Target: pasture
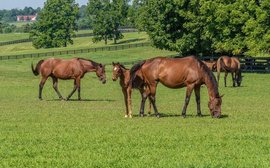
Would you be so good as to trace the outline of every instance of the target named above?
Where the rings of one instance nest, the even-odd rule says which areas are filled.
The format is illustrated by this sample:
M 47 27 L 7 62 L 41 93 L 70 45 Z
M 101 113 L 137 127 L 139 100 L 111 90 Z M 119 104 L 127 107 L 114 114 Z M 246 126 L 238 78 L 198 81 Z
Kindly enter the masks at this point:
M 231 79 L 229 75 L 227 83 L 229 87 L 224 88 L 223 79 L 223 74 L 221 74 L 220 93 L 224 94 L 222 108 L 222 119 L 212 119 L 207 106 L 208 98 L 207 89 L 203 86 L 201 96 L 202 118 L 196 117 L 196 107 L 195 98 L 193 94 L 187 110 L 187 118 L 183 119 L 180 114 L 184 102 L 185 88 L 174 90 L 166 88 L 159 83 L 157 91 L 157 106 L 162 117 L 157 119 L 154 115 L 142 118 L 138 116 L 140 101 L 140 93 L 134 89 L 132 97 L 134 117 L 130 119 L 124 118 L 124 102 L 119 83 L 111 80 L 113 67 L 109 65 L 112 61 L 126 62 L 149 58 L 159 55 L 167 55 L 175 53 L 156 49 L 149 47 L 144 47 L 119 51 L 90 53 L 76 56 L 87 58 L 106 64 L 107 83 L 103 85 L 93 73 L 86 74 L 81 85 L 81 93 L 82 101 L 76 101 L 77 93 L 74 94 L 71 101 L 59 101 L 57 96 L 52 87 L 52 82 L 50 78 L 45 85 L 43 92 L 43 101 L 38 100 L 38 89 L 39 77 L 35 77 L 32 73 L 30 67 L 31 62 L 37 63 L 41 58 L 32 59 L 10 60 L 0 62 L 0 143 L 0 167 L 145 167 L 270 167 L 270 111 L 269 107 L 270 79 L 270 74 L 244 74 L 242 87 L 231 88 Z M 59 89 L 64 97 L 72 90 L 73 81 L 59 81 Z M 68 55 L 63 58 L 69 58 L 74 56 Z M 132 65 L 126 65 L 129 69 Z

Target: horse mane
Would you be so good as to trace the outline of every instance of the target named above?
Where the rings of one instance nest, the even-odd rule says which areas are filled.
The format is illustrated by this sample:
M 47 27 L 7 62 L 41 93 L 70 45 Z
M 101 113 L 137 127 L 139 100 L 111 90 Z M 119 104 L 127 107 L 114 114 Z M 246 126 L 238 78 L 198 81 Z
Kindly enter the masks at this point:
M 146 61 L 147 60 L 142 60 L 144 61 L 141 61 L 138 63 L 134 65 L 133 66 L 130 70 L 130 81 L 129 82 L 132 88 L 134 85 L 134 80 L 136 76 L 136 73 L 142 66 Z
M 211 80 L 213 84 L 214 90 L 216 93 L 215 92 L 216 97 L 219 97 L 218 86 L 216 78 L 213 73 L 207 66 L 207 65 L 202 62 L 202 61 L 195 57 L 197 59 L 202 70 L 203 71 L 204 71 L 209 78 L 209 80 Z
M 122 64 L 119 63 L 119 66 L 124 69 L 127 70 L 129 69 L 127 68 Z
M 96 62 L 92 60 L 84 58 L 77 58 L 78 60 L 82 60 L 91 62 L 95 68 L 96 67 L 99 66 L 99 63 Z

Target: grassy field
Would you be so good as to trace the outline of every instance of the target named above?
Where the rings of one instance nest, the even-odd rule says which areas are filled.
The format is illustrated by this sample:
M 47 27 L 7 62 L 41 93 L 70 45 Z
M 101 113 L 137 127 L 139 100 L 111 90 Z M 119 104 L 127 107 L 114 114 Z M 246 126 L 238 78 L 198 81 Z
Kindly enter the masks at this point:
M 142 118 L 138 117 L 140 98 L 138 91 L 134 91 L 132 99 L 135 116 L 131 119 L 124 118 L 124 103 L 119 83 L 111 81 L 112 67 L 108 64 L 106 68 L 107 76 L 107 82 L 104 86 L 97 78 L 94 73 L 88 73 L 82 81 L 82 101 L 76 101 L 77 93 L 73 97 L 73 101 L 59 101 L 52 87 L 52 80 L 48 80 L 44 88 L 43 101 L 38 100 L 38 89 L 39 77 L 35 77 L 30 70 L 31 62 L 37 63 L 38 59 L 27 59 L 0 61 L 0 110 L 0 167 L 139 167 L 231 167 L 270 167 L 270 111 L 269 107 L 270 79 L 270 74 L 244 74 L 243 86 L 237 88 L 229 87 L 225 88 L 222 81 L 219 91 L 224 95 L 222 108 L 223 118 L 219 119 L 214 119 L 209 116 L 209 111 L 207 107 L 208 97 L 205 85 L 202 89 L 201 102 L 204 117 L 200 118 L 196 117 L 196 108 L 194 94 L 187 110 L 187 118 L 183 119 L 180 115 L 185 95 L 185 89 L 171 90 L 159 84 L 157 92 L 157 106 L 162 115 L 159 119 L 153 116 Z M 104 63 L 109 64 L 113 61 L 125 62 L 135 60 L 144 59 L 159 55 L 175 54 L 173 52 L 163 51 L 147 47 L 119 51 L 90 53 L 76 56 L 88 58 Z M 63 95 L 67 95 L 72 89 L 72 81 L 60 81 L 59 88 Z M 228 84 L 232 85 L 229 77 Z M 73 57 L 69 55 L 64 58 Z
M 67 50 L 78 49 L 83 49 L 93 47 L 91 48 L 97 47 L 104 46 L 104 41 L 99 42 L 97 43 L 93 43 L 92 41 L 92 37 L 83 37 L 81 38 L 74 38 L 74 44 L 72 45 L 68 45 L 67 47 L 63 47 L 51 49 L 36 49 L 33 47 L 31 42 L 27 43 L 22 43 L 11 45 L 0 46 L 0 52 L 1 50 L 0 56 L 3 55 L 13 55 L 17 54 L 36 53 L 44 52 L 57 51 Z M 144 32 L 137 32 L 133 33 L 124 33 L 124 38 L 118 41 L 118 44 L 128 44 L 145 42 L 149 40 L 147 34 Z M 108 45 L 114 45 L 113 41 L 109 40 L 111 41 L 108 41 Z

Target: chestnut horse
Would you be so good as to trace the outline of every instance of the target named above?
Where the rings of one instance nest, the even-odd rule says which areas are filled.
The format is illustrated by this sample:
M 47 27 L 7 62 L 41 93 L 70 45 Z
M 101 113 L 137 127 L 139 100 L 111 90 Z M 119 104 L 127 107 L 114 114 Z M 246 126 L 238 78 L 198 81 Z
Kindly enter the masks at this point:
M 212 71 L 216 71 L 217 65 L 217 61 L 203 61 L 201 62 L 205 63 L 208 68 Z
M 241 69 L 239 59 L 235 57 L 222 56 L 218 59 L 217 64 L 217 79 L 219 84 L 220 74 L 220 72 L 223 71 L 225 72 L 224 81 L 225 87 L 227 86 L 226 83 L 226 79 L 229 72 L 231 73 L 232 77 L 233 87 L 235 87 L 235 83 L 237 83 L 237 86 L 240 86 L 242 81 Z
M 160 82 L 167 87 L 175 89 L 178 88 L 187 87 L 186 92 L 186 96 L 184 105 L 182 111 L 182 116 L 186 118 L 186 111 L 190 98 L 191 94 L 194 88 L 195 92 L 197 105 L 197 115 L 201 117 L 200 100 L 200 89 L 201 85 L 205 84 L 208 90 L 209 100 L 208 106 L 210 110 L 211 116 L 218 118 L 221 116 L 221 110 L 222 96 L 219 95 L 217 82 L 212 72 L 207 67 L 204 63 L 193 56 L 182 58 L 172 58 L 158 57 L 147 60 L 142 62 L 135 65 L 131 68 L 131 83 L 132 83 L 137 74 L 141 74 L 143 79 L 147 85 L 142 98 L 140 110 L 140 115 L 143 116 L 146 97 L 149 96 L 150 100 L 152 104 L 156 115 L 159 117 L 155 102 L 156 89 L 158 82 Z
M 128 69 L 123 65 L 118 62 L 119 63 L 116 63 L 112 62 L 113 68 L 112 80 L 115 81 L 119 78 L 120 78 L 119 84 L 120 84 L 124 96 L 124 100 L 126 108 L 126 112 L 125 116 L 126 118 L 128 117 L 132 118 L 132 112 L 131 95 L 132 89 L 130 83 L 129 84 L 130 78 L 130 70 Z M 136 82 L 137 89 L 139 89 L 139 90 L 142 95 L 145 86 L 143 81 L 141 78 L 137 77 L 136 80 L 133 81 Z M 151 104 L 149 101 L 149 107 L 148 114 L 152 113 L 151 112 Z
M 84 77 L 85 73 L 90 72 L 96 72 L 97 77 L 101 80 L 104 85 L 106 82 L 105 67 L 106 66 L 95 62 L 94 61 L 82 58 L 73 58 L 69 60 L 65 60 L 57 58 L 50 58 L 46 60 L 40 60 L 34 69 L 33 64 L 32 62 L 32 71 L 35 76 L 41 74 L 41 80 L 39 86 L 39 99 L 42 100 L 42 93 L 43 87 L 48 77 L 51 77 L 53 81 L 53 87 L 60 99 L 64 100 L 63 96 L 60 93 L 58 89 L 58 79 L 68 80 L 69 79 L 73 79 L 74 81 L 74 87 L 72 91 L 68 96 L 66 99 L 67 100 L 73 95 L 76 90 L 78 90 L 78 99 L 81 100 L 80 93 L 80 80 Z

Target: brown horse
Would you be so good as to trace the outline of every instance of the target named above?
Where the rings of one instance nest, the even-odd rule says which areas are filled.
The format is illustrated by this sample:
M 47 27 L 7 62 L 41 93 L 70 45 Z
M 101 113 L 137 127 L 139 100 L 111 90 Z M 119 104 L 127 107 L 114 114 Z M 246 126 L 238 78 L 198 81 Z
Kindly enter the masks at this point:
M 66 99 L 67 100 L 73 95 L 76 90 L 78 90 L 78 99 L 81 100 L 80 93 L 80 80 L 84 77 L 85 73 L 90 72 L 96 72 L 96 74 L 100 80 L 104 85 L 106 82 L 105 67 L 106 66 L 95 62 L 94 61 L 82 58 L 73 58 L 69 60 L 65 60 L 57 58 L 50 58 L 46 60 L 40 60 L 34 69 L 33 64 L 32 62 L 32 71 L 35 76 L 41 74 L 42 79 L 41 80 L 39 86 L 39 99 L 43 100 L 42 99 L 42 90 L 45 83 L 49 76 L 50 77 L 51 77 L 53 81 L 53 87 L 60 99 L 64 99 L 60 93 L 58 89 L 58 79 L 68 80 L 69 79 L 73 79 L 74 81 L 74 87 L 72 91 Z
M 216 71 L 217 65 L 217 61 L 203 61 L 201 62 L 205 63 L 208 68 L 212 71 Z
M 119 78 L 120 78 L 119 84 L 121 86 L 124 97 L 125 104 L 126 108 L 126 112 L 125 116 L 126 118 L 128 117 L 132 118 L 132 112 L 131 97 L 132 89 L 130 83 L 129 84 L 130 78 L 130 70 L 128 69 L 123 65 L 119 63 L 116 63 L 112 62 L 113 67 L 113 71 L 112 80 L 115 81 Z M 145 84 L 143 81 L 140 77 L 137 77 L 134 81 L 141 94 L 142 94 L 145 86 Z M 148 114 L 152 113 L 151 112 L 151 104 L 149 101 L 149 107 Z
M 235 57 L 222 56 L 218 59 L 217 64 L 217 79 L 219 84 L 220 74 L 220 72 L 223 71 L 225 72 L 224 81 L 225 87 L 227 86 L 226 83 L 226 79 L 229 72 L 230 72 L 232 76 L 233 86 L 234 87 L 235 87 L 235 83 L 237 83 L 237 86 L 240 86 L 242 81 L 241 69 L 239 59 Z
M 193 56 L 182 58 L 170 58 L 158 57 L 147 60 L 142 62 L 135 65 L 131 68 L 131 83 L 137 74 L 141 74 L 142 77 L 148 87 L 144 91 L 141 103 L 140 113 L 143 117 L 144 113 L 145 100 L 148 95 L 152 104 L 156 115 L 159 117 L 155 102 L 156 88 L 159 81 L 164 85 L 170 88 L 178 88 L 187 87 L 186 94 L 185 102 L 182 111 L 182 116 L 185 117 L 186 115 L 186 109 L 188 105 L 192 91 L 195 90 L 196 99 L 197 105 L 197 115 L 201 117 L 200 100 L 200 85 L 205 84 L 208 90 L 209 100 L 208 106 L 210 110 L 212 117 L 220 118 L 221 112 L 221 106 L 222 100 L 220 95 L 219 95 L 217 82 L 213 74 L 206 65 L 199 60 Z

